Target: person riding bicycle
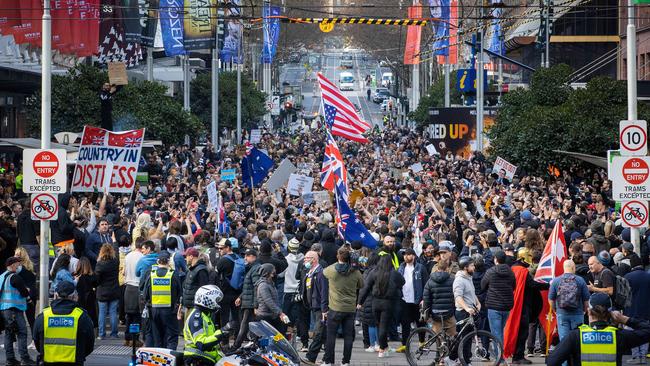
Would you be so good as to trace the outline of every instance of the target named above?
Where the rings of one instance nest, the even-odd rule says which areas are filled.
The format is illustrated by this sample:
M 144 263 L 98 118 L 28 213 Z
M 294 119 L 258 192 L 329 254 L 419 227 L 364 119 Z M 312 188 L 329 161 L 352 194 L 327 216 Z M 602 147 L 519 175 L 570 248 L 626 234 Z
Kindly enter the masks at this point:
M 204 285 L 197 290 L 194 299 L 194 307 L 190 312 L 184 326 L 183 333 L 185 342 L 184 349 L 184 357 L 185 365 L 200 366 L 214 366 L 217 361 L 221 358 L 221 354 L 219 350 L 219 342 L 225 336 L 227 337 L 227 327 L 217 330 L 211 316 L 216 314 L 220 309 L 219 303 L 223 300 L 223 292 L 216 285 Z

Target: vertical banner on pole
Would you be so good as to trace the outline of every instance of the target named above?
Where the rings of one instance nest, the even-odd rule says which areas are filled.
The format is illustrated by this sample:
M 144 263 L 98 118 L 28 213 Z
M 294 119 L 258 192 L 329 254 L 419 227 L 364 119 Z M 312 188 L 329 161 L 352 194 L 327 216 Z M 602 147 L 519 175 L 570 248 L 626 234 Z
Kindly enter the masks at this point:
M 184 34 L 183 42 L 186 51 L 193 50 L 211 49 L 213 45 L 217 22 L 216 15 L 217 0 L 185 0 L 185 13 L 183 26 Z
M 162 0 L 160 4 L 160 17 L 162 37 L 166 56 L 185 55 L 184 40 L 184 27 L 183 0 Z
M 243 63 L 240 56 L 240 52 L 243 30 L 243 26 L 239 19 L 229 19 L 225 21 L 224 39 L 223 46 L 221 50 L 221 60 L 226 63 L 231 62 L 237 64 Z M 225 17 L 236 16 L 240 16 L 240 0 L 227 0 L 225 5 L 228 5 L 225 12 Z
M 458 48 L 458 44 L 459 39 L 458 34 L 458 0 L 451 0 L 450 9 L 450 20 L 449 31 L 450 35 L 449 42 L 449 53 L 446 64 L 457 64 Z
M 263 10 L 264 26 L 263 25 L 264 40 L 261 61 L 265 64 L 271 64 L 276 53 L 278 40 L 280 32 L 280 23 L 278 18 L 268 18 L 271 17 L 276 17 L 280 15 L 281 11 L 280 7 L 272 6 L 268 3 L 265 3 Z
M 414 26 L 412 25 L 407 27 L 407 33 L 406 42 L 404 50 L 404 59 L 403 63 L 406 65 L 418 65 L 420 62 L 420 56 L 421 28 L 420 26 Z M 415 5 L 408 8 L 408 15 L 410 19 L 418 19 L 422 17 L 422 6 L 418 3 Z
M 432 18 L 440 19 L 441 20 L 431 22 L 433 28 L 433 32 L 435 40 L 432 45 L 433 54 L 439 56 L 447 56 L 449 53 L 449 35 L 450 5 L 450 0 L 429 0 L 430 12 Z M 438 63 L 442 63 L 440 59 Z

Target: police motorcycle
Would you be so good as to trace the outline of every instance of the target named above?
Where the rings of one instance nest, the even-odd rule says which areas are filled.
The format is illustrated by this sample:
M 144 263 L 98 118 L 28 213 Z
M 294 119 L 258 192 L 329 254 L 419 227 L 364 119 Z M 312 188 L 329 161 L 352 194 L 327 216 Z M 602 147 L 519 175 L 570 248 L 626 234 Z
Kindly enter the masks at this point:
M 298 352 L 284 336 L 284 335 L 266 321 L 262 320 L 258 322 L 250 322 L 249 327 L 249 335 L 251 341 L 242 345 L 239 349 L 224 353 L 220 351 L 220 358 L 214 366 L 242 366 L 246 365 L 257 366 L 298 366 L 302 362 Z M 183 352 L 160 348 L 144 347 L 136 350 L 135 361 L 129 366 L 184 366 Z

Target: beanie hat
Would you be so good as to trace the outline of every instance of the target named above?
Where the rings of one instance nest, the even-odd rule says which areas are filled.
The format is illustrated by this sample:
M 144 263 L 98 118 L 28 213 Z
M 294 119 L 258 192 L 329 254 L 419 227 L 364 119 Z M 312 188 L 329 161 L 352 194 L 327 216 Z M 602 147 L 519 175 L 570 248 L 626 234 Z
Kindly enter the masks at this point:
M 288 242 L 288 246 L 287 248 L 289 252 L 294 253 L 298 251 L 300 242 L 294 237 Z

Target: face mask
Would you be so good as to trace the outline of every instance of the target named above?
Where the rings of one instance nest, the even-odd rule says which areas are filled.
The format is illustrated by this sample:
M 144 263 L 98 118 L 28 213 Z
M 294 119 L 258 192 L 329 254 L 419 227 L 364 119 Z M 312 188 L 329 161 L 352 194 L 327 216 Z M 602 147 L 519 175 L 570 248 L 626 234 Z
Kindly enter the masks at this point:
M 310 270 L 312 267 L 312 263 L 310 262 L 306 262 L 308 263 L 304 263 L 304 267 L 308 270 Z

